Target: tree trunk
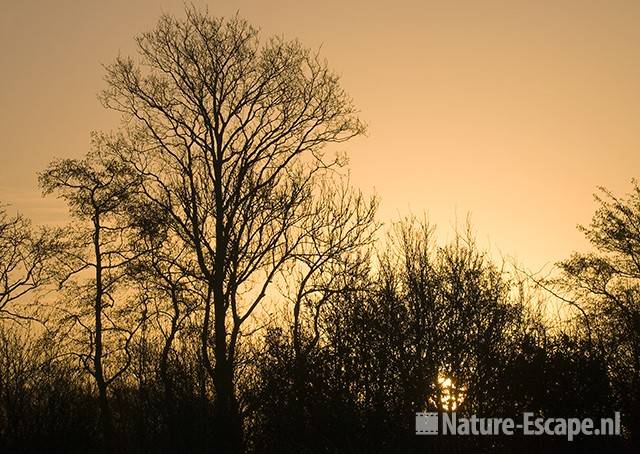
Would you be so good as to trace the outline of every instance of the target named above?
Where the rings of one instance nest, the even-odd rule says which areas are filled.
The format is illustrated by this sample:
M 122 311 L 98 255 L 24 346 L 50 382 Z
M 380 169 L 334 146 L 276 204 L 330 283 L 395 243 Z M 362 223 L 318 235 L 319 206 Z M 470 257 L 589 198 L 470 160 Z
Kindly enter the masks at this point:
M 240 418 L 237 400 L 235 395 L 233 359 L 228 357 L 227 350 L 224 298 L 220 294 L 220 290 L 216 289 L 214 298 L 215 330 L 215 371 L 213 379 L 215 390 L 214 415 L 217 436 L 220 441 L 221 452 L 230 453 L 244 453 L 242 422 Z
M 94 374 L 98 391 L 98 398 L 100 415 L 99 419 L 102 433 L 104 449 L 107 452 L 113 452 L 114 433 L 112 416 L 108 400 L 107 388 L 108 386 L 105 379 L 102 361 L 103 353 L 102 336 L 103 332 L 102 327 L 102 302 L 104 290 L 102 279 L 102 261 L 100 242 L 100 229 L 101 229 L 99 212 L 96 210 L 94 217 L 94 232 L 93 239 L 96 264 L 95 271 L 96 289 L 94 310 L 95 318 L 95 351 L 93 360 Z
M 178 422 L 176 400 L 174 386 L 169 369 L 169 357 L 171 352 L 173 341 L 178 331 L 178 319 L 180 315 L 175 289 L 176 288 L 172 288 L 171 293 L 173 312 L 171 323 L 171 328 L 162 350 L 160 361 L 160 376 L 163 384 L 164 392 L 166 419 L 168 438 L 167 440 L 170 452 L 176 452 L 179 445 L 179 439 L 182 435 L 178 429 Z

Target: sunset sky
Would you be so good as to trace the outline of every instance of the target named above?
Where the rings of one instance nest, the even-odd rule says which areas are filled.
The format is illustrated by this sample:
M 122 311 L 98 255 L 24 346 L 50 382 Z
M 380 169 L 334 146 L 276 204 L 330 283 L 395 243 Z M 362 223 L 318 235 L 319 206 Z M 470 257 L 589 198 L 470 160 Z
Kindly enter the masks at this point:
M 629 191 L 631 177 L 640 177 L 640 1 L 503 0 L 358 2 L 336 1 L 253 1 L 194 2 L 196 6 L 208 5 L 211 14 L 224 17 L 238 13 L 263 31 L 263 35 L 284 34 L 320 51 L 341 78 L 344 88 L 353 98 L 369 128 L 369 136 L 347 143 L 353 185 L 381 196 L 380 220 L 388 221 L 409 213 L 426 214 L 444 235 L 469 212 L 480 243 L 495 254 L 514 257 L 531 270 L 566 257 L 573 250 L 586 247 L 576 223 L 588 223 L 595 206 L 591 195 L 599 184 L 621 194 Z M 90 131 L 116 127 L 119 116 L 102 108 L 95 96 L 104 86 L 102 64 L 108 64 L 119 54 L 134 54 L 134 36 L 152 28 L 162 12 L 183 16 L 183 1 L 27 1 L 2 2 L 0 9 L 0 200 L 40 222 L 62 222 L 66 209 L 54 200 L 41 199 L 35 176 L 54 157 L 80 157 L 87 149 Z

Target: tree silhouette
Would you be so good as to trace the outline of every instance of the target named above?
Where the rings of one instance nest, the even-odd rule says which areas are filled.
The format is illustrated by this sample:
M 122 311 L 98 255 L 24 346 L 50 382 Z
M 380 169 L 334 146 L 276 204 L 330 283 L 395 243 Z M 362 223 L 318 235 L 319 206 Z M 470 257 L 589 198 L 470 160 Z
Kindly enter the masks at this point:
M 590 320 L 597 330 L 600 342 L 599 346 L 606 354 L 612 383 L 617 392 L 618 403 L 625 412 L 628 429 L 637 445 L 640 434 L 640 235 L 640 188 L 634 179 L 632 192 L 625 198 L 618 198 L 605 188 L 600 188 L 600 194 L 595 196 L 599 206 L 594 215 L 591 225 L 579 227 L 596 250 L 591 253 L 576 253 L 560 264 L 565 274 L 564 288 L 573 294 L 573 298 L 587 313 Z
M 120 290 L 127 275 L 125 267 L 141 253 L 132 249 L 127 237 L 130 225 L 123 221 L 127 206 L 137 190 L 139 180 L 125 165 L 108 157 L 103 151 L 101 141 L 95 140 L 93 149 L 84 160 L 69 159 L 54 161 L 38 177 L 45 194 L 56 192 L 66 201 L 74 218 L 78 221 L 68 229 L 67 244 L 59 259 L 59 287 L 67 290 L 66 299 L 71 302 L 64 305 L 65 314 L 59 331 L 66 337 L 79 328 L 82 333 L 77 341 L 81 349 L 76 354 L 95 381 L 98 391 L 102 434 L 107 445 L 114 441 L 114 431 L 112 414 L 108 400 L 108 387 L 126 371 L 131 362 L 130 343 L 140 324 L 137 314 L 132 314 L 129 306 L 122 304 L 125 294 Z M 122 357 L 109 368 L 105 362 L 108 356 Z
M 294 255 L 307 234 L 298 228 L 311 214 L 308 209 L 317 175 L 342 163 L 339 158 L 329 159 L 321 151 L 326 144 L 344 142 L 365 130 L 355 115 L 355 109 L 324 61 L 297 43 L 274 38 L 261 45 L 257 31 L 241 19 L 220 20 L 189 8 L 183 22 L 165 15 L 154 30 L 137 38 L 140 65 L 130 58 L 119 58 L 107 68 L 107 88 L 101 96 L 105 106 L 122 112 L 129 123 L 129 147 L 121 157 L 140 174 L 145 195 L 168 214 L 173 230 L 195 255 L 199 279 L 206 283 L 201 338 L 202 359 L 215 388 L 218 437 L 226 439 L 226 449 L 233 453 L 242 450 L 242 430 L 234 382 L 237 343 L 245 323 L 265 297 L 275 275 Z M 208 350 L 213 339 L 213 361 Z

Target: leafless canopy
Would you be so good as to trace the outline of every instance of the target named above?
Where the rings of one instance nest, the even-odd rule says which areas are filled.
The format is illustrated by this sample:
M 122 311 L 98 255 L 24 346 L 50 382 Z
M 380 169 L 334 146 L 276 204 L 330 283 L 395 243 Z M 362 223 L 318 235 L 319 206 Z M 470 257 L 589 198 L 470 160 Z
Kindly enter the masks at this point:
M 102 94 L 103 105 L 123 113 L 128 131 L 112 139 L 113 149 L 142 175 L 142 187 L 147 197 L 167 214 L 174 233 L 189 247 L 199 278 L 208 286 L 202 323 L 202 353 L 220 401 L 231 393 L 235 351 L 242 324 L 249 319 L 265 296 L 276 274 L 299 253 L 299 248 L 312 233 L 307 228 L 309 218 L 314 215 L 312 199 L 319 178 L 345 161 L 336 155 L 328 158 L 324 146 L 343 142 L 364 132 L 364 125 L 357 119 L 355 107 L 323 60 L 296 42 L 274 37 L 261 43 L 258 31 L 237 16 L 225 21 L 189 8 L 183 21 L 165 15 L 154 30 L 138 37 L 138 59 L 120 57 L 106 69 L 107 88 Z M 214 337 L 215 369 L 209 360 L 210 337 Z M 210 336 L 212 320 L 214 336 Z

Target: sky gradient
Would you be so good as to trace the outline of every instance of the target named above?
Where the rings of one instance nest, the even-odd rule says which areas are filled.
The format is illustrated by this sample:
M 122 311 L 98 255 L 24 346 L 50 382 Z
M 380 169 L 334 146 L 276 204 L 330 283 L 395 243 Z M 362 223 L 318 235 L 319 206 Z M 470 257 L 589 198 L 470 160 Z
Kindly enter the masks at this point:
M 564 258 L 573 250 L 587 246 L 575 224 L 589 222 L 595 206 L 591 195 L 599 184 L 621 194 L 630 190 L 630 180 L 640 174 L 640 1 L 522 1 L 512 0 L 490 1 L 351 2 L 253 1 L 194 2 L 198 6 L 207 4 L 211 14 L 225 17 L 238 13 L 263 31 L 263 36 L 278 34 L 298 39 L 309 48 L 318 48 L 342 79 L 343 86 L 353 98 L 369 128 L 368 135 L 343 145 L 350 158 L 351 182 L 366 192 L 375 191 L 381 198 L 380 220 L 389 221 L 409 213 L 426 214 L 445 236 L 469 213 L 480 243 L 497 255 L 514 257 L 531 270 Z M 41 199 L 35 175 L 54 157 L 78 157 L 87 151 L 90 130 L 109 130 L 118 125 L 118 116 L 102 108 L 95 96 L 104 86 L 102 65 L 135 51 L 134 36 L 151 28 L 162 12 L 183 16 L 183 1 L 43 1 L 3 2 L 0 9 L 0 200 L 39 222 L 63 222 L 65 207 L 51 199 Z

